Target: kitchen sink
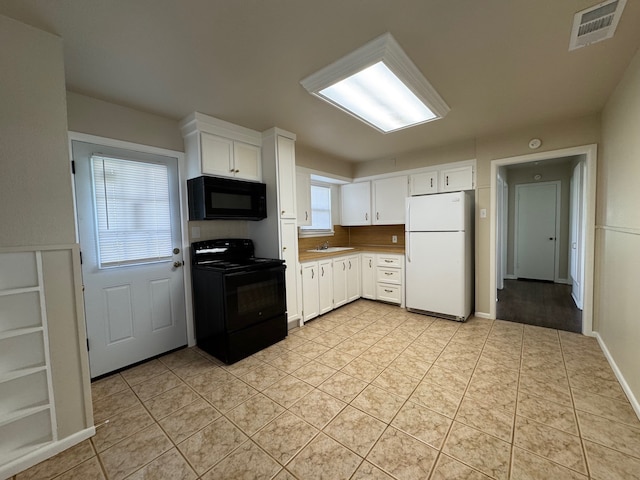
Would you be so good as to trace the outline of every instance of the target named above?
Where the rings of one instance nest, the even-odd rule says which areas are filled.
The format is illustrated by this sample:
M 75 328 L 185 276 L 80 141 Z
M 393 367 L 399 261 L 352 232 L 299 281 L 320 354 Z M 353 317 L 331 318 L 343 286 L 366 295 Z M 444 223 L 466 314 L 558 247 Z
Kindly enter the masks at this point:
M 327 247 L 329 248 L 307 250 L 307 252 L 322 253 L 330 253 L 343 251 L 350 250 L 354 249 L 356 247 Z

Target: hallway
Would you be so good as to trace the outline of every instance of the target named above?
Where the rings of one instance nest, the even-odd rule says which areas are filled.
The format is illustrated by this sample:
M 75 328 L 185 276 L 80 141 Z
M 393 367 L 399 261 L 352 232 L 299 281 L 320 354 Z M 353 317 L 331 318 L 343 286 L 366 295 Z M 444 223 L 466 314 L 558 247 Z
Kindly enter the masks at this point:
M 567 285 L 540 281 L 520 280 L 505 280 L 503 289 L 498 291 L 498 301 L 496 305 L 496 318 L 511 321 L 579 333 L 582 331 L 582 312 L 575 305 L 571 296 L 571 286 Z

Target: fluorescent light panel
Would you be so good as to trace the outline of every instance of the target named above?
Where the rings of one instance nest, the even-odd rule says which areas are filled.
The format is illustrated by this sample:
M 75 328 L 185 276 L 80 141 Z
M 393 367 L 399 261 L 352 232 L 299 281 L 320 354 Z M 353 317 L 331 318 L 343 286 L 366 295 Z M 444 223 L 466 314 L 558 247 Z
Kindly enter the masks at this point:
M 301 81 L 301 83 L 309 92 L 347 112 L 384 133 L 387 133 L 444 117 L 450 109 L 407 56 L 390 34 L 386 33 L 327 67 Z

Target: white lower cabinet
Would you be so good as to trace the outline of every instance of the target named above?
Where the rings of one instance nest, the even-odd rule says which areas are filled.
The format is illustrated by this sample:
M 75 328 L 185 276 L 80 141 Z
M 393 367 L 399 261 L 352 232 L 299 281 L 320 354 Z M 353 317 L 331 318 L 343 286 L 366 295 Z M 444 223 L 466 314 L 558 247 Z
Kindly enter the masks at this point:
M 364 253 L 323 259 L 319 261 L 301 262 L 302 286 L 302 319 L 307 321 L 359 298 L 364 298 L 383 301 L 404 306 L 404 255 Z
M 311 320 L 319 315 L 319 285 L 318 262 L 305 262 L 301 264 L 302 284 L 303 314 L 303 321 Z
M 362 254 L 361 283 L 362 297 L 367 299 L 376 300 L 376 254 L 371 253 Z
M 387 302 L 398 304 L 404 307 L 404 290 L 403 286 L 404 280 L 404 255 L 394 254 L 377 254 L 376 271 L 376 299 Z
M 360 264 L 361 254 L 348 256 L 347 259 L 347 265 L 346 292 L 347 302 L 351 302 L 361 297 L 361 271 Z
M 287 307 L 287 316 L 288 322 L 299 320 L 301 308 L 300 301 L 300 277 L 298 274 L 298 249 L 297 234 L 298 236 L 296 221 L 292 219 L 287 219 L 280 222 L 282 252 L 280 257 L 285 260 L 285 264 L 286 268 L 285 273 L 286 297 Z
M 334 308 L 337 308 L 347 303 L 347 257 L 341 257 L 333 259 L 333 288 Z
M 318 294 L 319 300 L 319 314 L 323 314 L 331 311 L 334 307 L 333 294 L 334 296 L 333 279 L 333 263 L 331 259 L 326 259 L 318 262 L 319 276 Z
M 328 312 L 360 297 L 360 254 L 337 257 L 330 257 L 317 261 L 301 262 L 302 283 L 302 319 L 306 321 Z

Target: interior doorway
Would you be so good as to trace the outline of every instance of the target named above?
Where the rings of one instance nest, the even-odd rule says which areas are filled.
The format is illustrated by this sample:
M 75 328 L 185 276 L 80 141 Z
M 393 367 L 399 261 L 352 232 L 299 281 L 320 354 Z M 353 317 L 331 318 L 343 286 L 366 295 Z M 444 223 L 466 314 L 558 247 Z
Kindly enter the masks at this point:
M 595 220 L 595 167 L 596 145 L 587 146 L 496 160 L 492 161 L 491 232 L 491 264 L 490 287 L 494 295 L 490 307 L 490 317 L 592 334 L 593 243 Z M 555 210 L 555 214 L 543 215 L 544 219 L 536 218 L 544 209 Z M 522 252 L 533 239 L 536 243 L 528 253 Z

